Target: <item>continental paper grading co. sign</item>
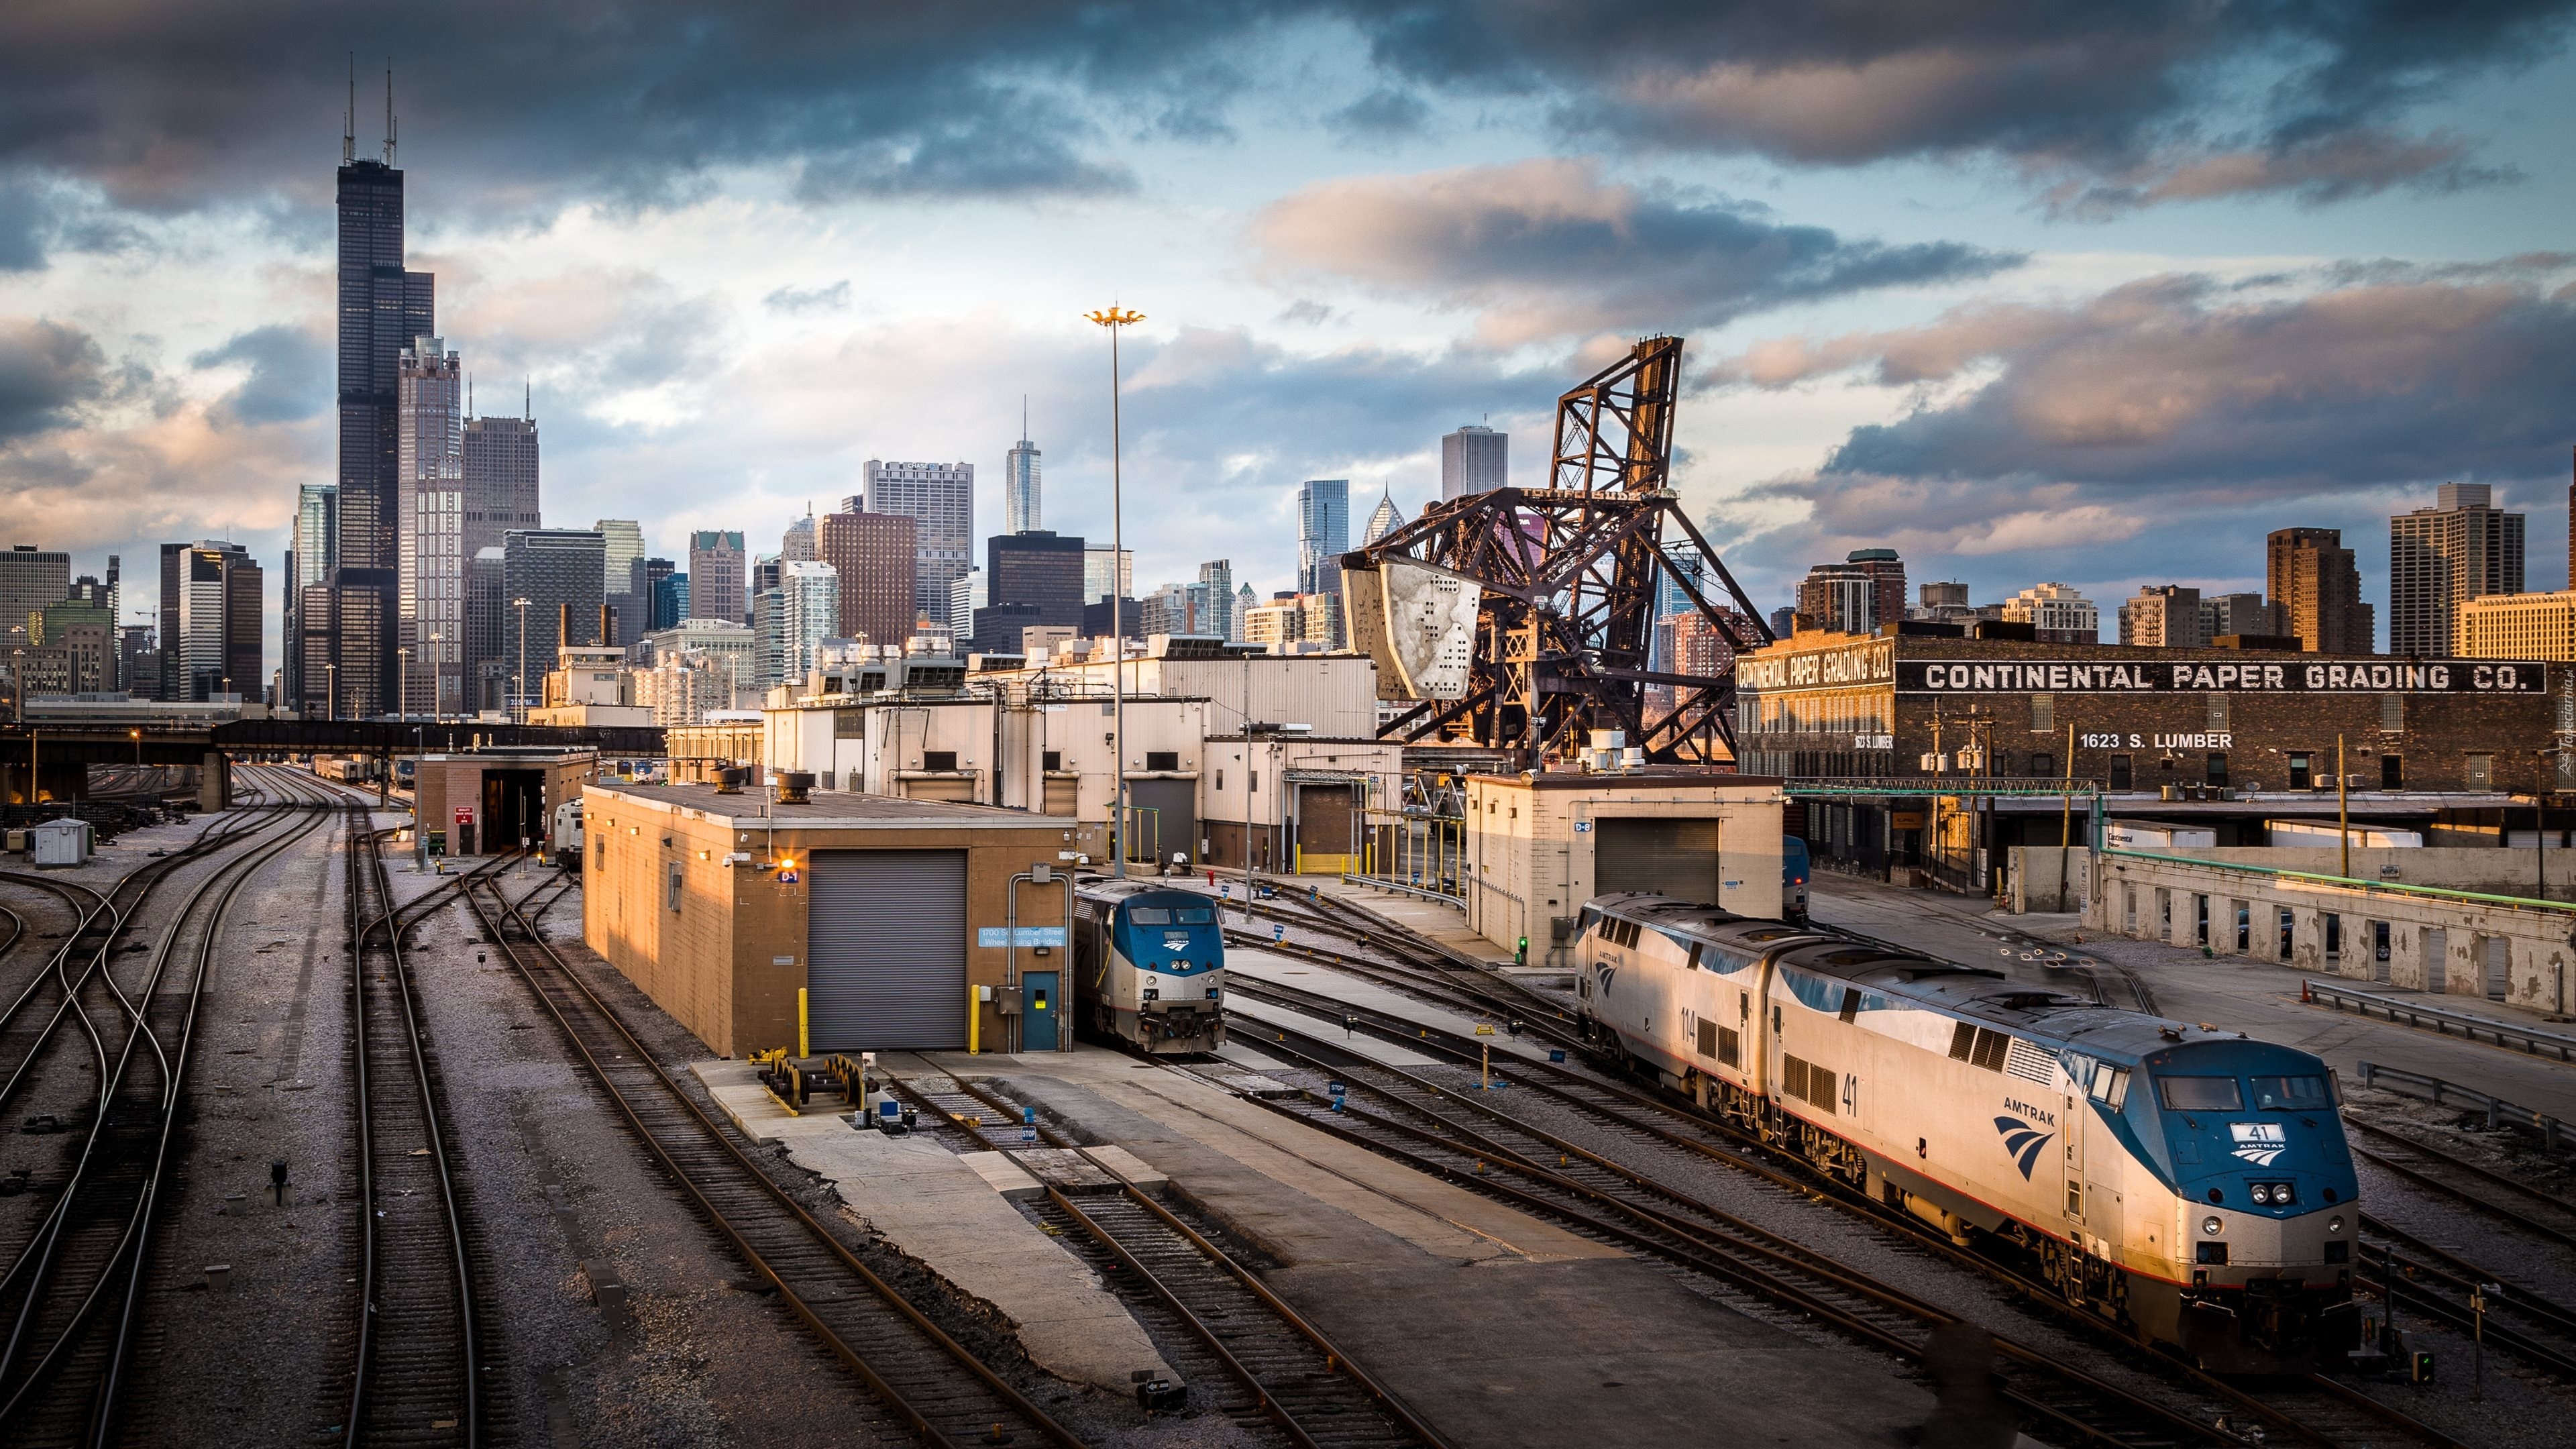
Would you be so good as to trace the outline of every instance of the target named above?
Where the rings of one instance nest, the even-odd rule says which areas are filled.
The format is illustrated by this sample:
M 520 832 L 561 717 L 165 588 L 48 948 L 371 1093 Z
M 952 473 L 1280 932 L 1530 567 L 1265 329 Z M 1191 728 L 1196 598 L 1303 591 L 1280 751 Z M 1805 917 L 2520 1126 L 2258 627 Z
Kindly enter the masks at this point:
M 2426 693 L 2539 694 L 2547 691 L 2546 666 L 2540 662 L 2448 659 L 2371 662 L 2181 662 L 1899 661 L 1895 667 L 1895 688 L 1902 693 L 2277 693 Z

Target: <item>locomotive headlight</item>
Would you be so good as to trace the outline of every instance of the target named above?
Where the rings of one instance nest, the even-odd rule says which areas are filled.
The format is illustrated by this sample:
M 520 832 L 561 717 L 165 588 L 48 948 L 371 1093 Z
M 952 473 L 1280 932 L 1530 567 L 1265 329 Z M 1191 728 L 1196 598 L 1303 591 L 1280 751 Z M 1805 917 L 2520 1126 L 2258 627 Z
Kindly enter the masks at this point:
M 2206 1235 L 2216 1236 L 2222 1232 L 2224 1228 L 2223 1220 L 2214 1214 L 2204 1219 L 2201 1226 L 2203 1231 Z
M 2250 1192 L 2253 1201 L 2258 1205 L 2269 1205 L 2272 1200 L 2272 1191 L 2269 1184 L 2257 1183 L 2251 1185 Z
M 2345 1226 L 2344 1219 L 2338 1215 L 2329 1220 L 2328 1231 L 2331 1234 L 2339 1234 Z

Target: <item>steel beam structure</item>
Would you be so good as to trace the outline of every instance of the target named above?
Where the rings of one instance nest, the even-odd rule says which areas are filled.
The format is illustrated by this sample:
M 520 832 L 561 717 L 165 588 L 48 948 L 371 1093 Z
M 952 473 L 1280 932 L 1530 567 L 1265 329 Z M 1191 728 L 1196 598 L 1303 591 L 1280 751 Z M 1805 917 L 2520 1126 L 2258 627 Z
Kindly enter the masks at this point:
M 1346 574 L 1364 577 L 1398 559 L 1456 577 L 1481 589 L 1472 674 L 1461 698 L 1426 701 L 1386 726 L 1381 736 L 1411 742 L 1442 739 L 1519 752 L 1524 760 L 1581 749 L 1588 730 L 1619 730 L 1656 763 L 1708 763 L 1732 755 L 1734 679 L 1647 671 L 1658 576 L 1669 571 L 1698 610 L 1740 654 L 1773 641 L 1754 605 L 1680 507 L 1668 475 L 1683 339 L 1654 336 L 1559 398 L 1549 488 L 1501 488 L 1435 504 L 1420 517 L 1342 560 Z M 1707 576 L 1724 588 L 1715 598 L 1674 564 L 1668 549 L 1685 541 L 1697 548 Z M 1648 684 L 1674 688 L 1675 710 L 1649 726 L 1643 714 Z

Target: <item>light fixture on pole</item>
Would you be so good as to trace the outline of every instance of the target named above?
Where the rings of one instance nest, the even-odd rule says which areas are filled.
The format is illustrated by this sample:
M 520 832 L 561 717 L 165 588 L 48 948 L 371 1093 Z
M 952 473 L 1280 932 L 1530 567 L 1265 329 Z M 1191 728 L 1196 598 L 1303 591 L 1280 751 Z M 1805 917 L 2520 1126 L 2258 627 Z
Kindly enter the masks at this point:
M 1124 633 L 1124 607 L 1120 563 L 1123 558 L 1119 346 L 1119 334 L 1122 328 L 1145 320 L 1143 313 L 1113 307 L 1085 314 L 1089 320 L 1108 329 L 1112 340 L 1113 464 L 1113 543 L 1110 572 L 1110 634 L 1113 651 L 1113 804 L 1110 841 L 1114 876 L 1124 877 L 1127 863 L 1127 795 L 1123 732 L 1124 675 L 1127 655 Z
M 526 724 L 525 689 L 526 659 L 526 609 L 532 601 L 524 596 L 511 601 L 518 611 L 519 637 L 519 669 L 513 680 L 513 692 L 512 705 L 515 722 Z

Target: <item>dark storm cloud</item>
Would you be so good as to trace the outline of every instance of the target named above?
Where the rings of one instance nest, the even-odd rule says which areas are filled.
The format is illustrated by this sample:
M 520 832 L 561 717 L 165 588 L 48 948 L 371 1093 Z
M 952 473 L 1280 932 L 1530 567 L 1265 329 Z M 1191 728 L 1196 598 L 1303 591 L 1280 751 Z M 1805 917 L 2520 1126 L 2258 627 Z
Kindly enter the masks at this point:
M 381 67 L 392 56 L 410 154 L 474 179 L 466 204 L 502 209 L 575 193 L 644 202 L 697 194 L 714 168 L 746 162 L 799 165 L 806 194 L 1004 194 L 1116 188 L 1129 179 L 1103 152 L 1125 135 L 1221 142 L 1234 98 L 1262 81 L 1281 31 L 1309 19 L 1347 26 L 1374 57 L 1377 83 L 1319 119 L 1349 137 L 1412 134 L 1442 96 L 1537 102 L 1567 133 L 1804 163 L 1847 164 L 1904 156 L 2000 155 L 2031 174 L 2060 212 L 2097 215 L 2163 200 L 2275 190 L 2316 202 L 2397 185 L 2457 186 L 2494 178 L 2457 138 L 2404 132 L 2405 109 L 2466 79 L 2551 53 L 2576 0 L 2442 5 L 2155 0 L 2112 6 L 2063 0 L 1834 0 L 1803 6 L 1654 0 L 1608 8 L 1562 0 L 1420 0 L 1389 6 L 1338 0 L 1012 0 L 972 7 L 792 3 L 727 6 L 643 0 L 552 6 L 482 0 L 358 10 L 314 0 L 258 0 L 224 6 L 145 0 L 125 6 L 0 6 L 0 165 L 91 179 L 120 204 L 163 208 L 281 187 L 312 190 L 344 105 L 343 53 L 360 54 L 359 146 L 370 155 L 382 134 Z
M 21 318 L 0 318 L 0 443 L 59 428 L 70 422 L 79 405 L 99 398 L 108 391 L 112 381 L 103 349 L 85 332 L 50 321 Z
M 1974 279 L 2019 264 L 2020 257 L 1952 243 L 1896 245 L 1841 237 L 1826 228 L 1783 224 L 1760 206 L 1609 183 L 1586 161 L 1536 160 L 1403 176 L 1372 176 L 1318 183 L 1273 204 L 1255 221 L 1253 235 L 1273 263 L 1292 270 L 1331 273 L 1381 291 L 1416 295 L 1477 312 L 1485 340 L 1505 345 L 1604 329 L 1716 323 L 1761 308 L 1872 288 Z
M 2188 197 L 2282 190 L 2313 202 L 2405 184 L 2456 186 L 2497 176 L 2467 163 L 2457 138 L 2412 136 L 2390 129 L 2391 117 L 2475 74 L 2521 66 L 2554 51 L 2565 38 L 2571 0 L 2439 5 L 2156 1 L 2110 6 L 2083 0 L 1852 0 L 1796 6 L 1687 0 L 1602 7 L 1563 0 L 1423 0 L 1358 18 L 1382 66 L 1429 88 L 1523 94 L 1553 102 L 1566 128 L 1687 149 L 1759 154 L 1788 163 L 1858 164 L 1893 157 L 1997 153 L 2059 188 L 2050 205 L 2086 215 Z
M 374 155 L 383 133 L 383 58 L 392 57 L 406 154 L 476 176 L 475 204 L 508 205 L 523 190 L 572 188 L 642 201 L 689 193 L 712 167 L 784 160 L 802 165 L 809 194 L 1022 192 L 1117 184 L 1121 174 L 1085 152 L 1101 135 L 1099 112 L 1125 109 L 1163 134 L 1216 134 L 1229 71 L 1208 57 L 1260 22 L 1260 6 L 1189 0 L 1104 7 L 1024 0 L 968 8 L 807 3 L 725 6 L 629 0 L 563 7 L 471 0 L 433 7 L 349 7 L 304 0 L 213 6 L 153 0 L 123 7 L 0 6 L 0 161 L 91 178 L 123 204 L 166 208 L 312 178 L 331 154 L 345 104 L 344 51 L 357 49 L 359 154 Z
M 199 369 L 247 365 L 248 377 L 213 406 L 215 415 L 225 421 L 252 425 L 295 421 L 315 415 L 331 405 L 331 357 L 324 343 L 298 328 L 272 324 L 239 334 L 219 347 L 194 354 L 189 365 Z

